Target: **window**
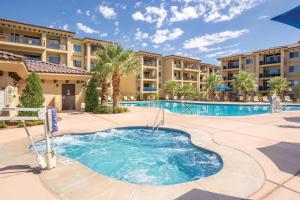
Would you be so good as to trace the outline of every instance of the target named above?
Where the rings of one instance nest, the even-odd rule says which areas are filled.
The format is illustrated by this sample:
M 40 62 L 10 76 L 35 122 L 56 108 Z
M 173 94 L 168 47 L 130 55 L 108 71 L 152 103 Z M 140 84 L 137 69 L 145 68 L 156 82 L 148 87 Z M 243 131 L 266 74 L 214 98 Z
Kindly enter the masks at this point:
M 37 37 L 28 36 L 24 36 L 23 38 L 23 42 L 27 44 L 35 45 L 40 46 L 41 44 L 41 39 Z
M 19 34 L 14 34 L 12 33 L 10 38 L 11 42 L 15 42 L 19 43 L 20 42 L 20 38 Z
M 56 39 L 49 39 L 48 42 L 48 47 L 53 48 L 59 49 L 60 41 Z
M 73 47 L 74 51 L 77 52 L 81 52 L 81 45 L 74 44 Z
M 48 59 L 48 61 L 52 63 L 59 64 L 60 62 L 60 57 L 58 56 L 49 56 Z
M 161 72 L 159 72 L 159 77 L 161 77 Z
M 81 61 L 79 60 L 74 60 L 73 63 L 74 66 L 77 67 L 81 67 Z
M 299 72 L 300 70 L 299 66 L 290 66 L 289 69 L 289 73 L 292 73 Z
M 293 87 L 298 86 L 299 82 L 298 80 L 290 80 L 289 83 L 290 81 L 290 86 Z
M 40 56 L 32 55 L 27 55 L 25 56 L 27 60 L 29 60 L 40 61 L 41 59 L 41 57 Z
M 253 64 L 253 59 L 246 59 L 246 64 Z
M 293 51 L 295 52 L 290 52 L 289 54 L 289 58 L 295 58 L 299 57 L 299 52 L 297 51 Z

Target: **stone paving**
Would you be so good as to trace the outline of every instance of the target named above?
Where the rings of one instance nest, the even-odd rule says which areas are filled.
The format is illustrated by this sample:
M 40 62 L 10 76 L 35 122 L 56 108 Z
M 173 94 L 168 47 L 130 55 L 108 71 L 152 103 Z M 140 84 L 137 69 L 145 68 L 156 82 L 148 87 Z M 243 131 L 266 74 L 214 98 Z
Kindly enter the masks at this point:
M 190 133 L 195 144 L 215 151 L 221 154 L 224 160 L 224 168 L 218 174 L 199 181 L 172 186 L 172 191 L 165 187 L 140 187 L 107 178 L 88 169 L 74 160 L 70 165 L 65 165 L 58 161 L 58 167 L 53 170 L 45 171 L 39 174 L 36 168 L 34 156 L 28 152 L 26 135 L 23 129 L 9 129 L 0 131 L 0 199 L 10 200 L 21 199 L 127 199 L 246 199 L 300 199 L 300 112 L 287 112 L 245 117 L 206 117 L 182 115 L 167 112 L 165 126 L 180 129 Z M 155 108 L 133 108 L 130 113 L 113 115 L 98 115 L 83 113 L 60 113 L 63 120 L 59 122 L 59 127 L 62 133 L 93 131 L 122 126 L 147 125 L 152 125 L 157 112 Z M 29 128 L 37 140 L 42 132 L 42 126 Z M 231 185 L 226 184 L 227 178 Z M 85 181 L 82 177 L 87 177 Z

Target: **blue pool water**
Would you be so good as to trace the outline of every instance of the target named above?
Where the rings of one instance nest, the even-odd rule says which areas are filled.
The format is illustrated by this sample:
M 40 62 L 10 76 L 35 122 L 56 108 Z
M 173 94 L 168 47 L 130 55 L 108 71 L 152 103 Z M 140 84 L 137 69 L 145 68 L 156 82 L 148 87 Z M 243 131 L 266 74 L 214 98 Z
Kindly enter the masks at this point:
M 270 113 L 270 105 L 252 105 L 230 104 L 218 104 L 196 103 L 186 103 L 185 102 L 186 106 L 180 102 L 164 101 L 157 101 L 153 102 L 123 102 L 122 105 L 130 106 L 147 107 L 159 107 L 157 108 L 163 107 L 168 110 L 172 112 L 184 114 L 200 115 L 209 116 L 244 116 L 261 114 Z M 296 110 L 300 111 L 300 106 L 294 105 L 284 105 L 283 108 L 284 111 L 289 111 Z
M 141 127 L 130 127 L 126 128 L 113 129 L 97 133 L 81 135 L 68 135 L 56 138 L 55 143 L 56 150 L 59 155 L 69 157 L 78 161 L 92 169 L 104 175 L 127 182 L 138 184 L 153 185 L 168 185 L 181 183 L 195 180 L 210 176 L 218 172 L 223 166 L 220 156 L 210 151 L 195 146 L 191 143 L 190 138 L 186 133 L 176 130 L 163 128 L 154 134 L 151 128 Z M 37 145 L 41 151 L 44 147 L 44 141 L 40 141 Z

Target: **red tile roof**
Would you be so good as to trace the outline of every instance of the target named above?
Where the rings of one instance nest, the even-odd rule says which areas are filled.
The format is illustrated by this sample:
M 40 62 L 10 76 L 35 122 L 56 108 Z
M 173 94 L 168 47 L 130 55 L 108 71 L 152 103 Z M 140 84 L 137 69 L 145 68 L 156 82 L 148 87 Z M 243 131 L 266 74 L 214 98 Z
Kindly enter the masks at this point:
M 24 62 L 29 72 L 46 73 L 61 74 L 80 75 L 91 75 L 91 73 L 87 71 L 66 66 L 47 62 L 38 61 L 26 60 L 23 56 L 3 51 L 0 51 L 0 60 L 19 61 L 20 61 Z

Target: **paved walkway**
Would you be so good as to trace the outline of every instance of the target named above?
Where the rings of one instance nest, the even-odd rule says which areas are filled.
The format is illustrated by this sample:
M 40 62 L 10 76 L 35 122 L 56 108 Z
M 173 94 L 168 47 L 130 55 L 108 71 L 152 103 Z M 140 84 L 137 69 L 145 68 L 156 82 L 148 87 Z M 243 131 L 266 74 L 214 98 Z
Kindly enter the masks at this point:
M 170 124 L 175 124 L 183 129 L 192 128 L 210 133 L 215 143 L 239 150 L 251 156 L 262 168 L 265 174 L 265 180 L 261 189 L 254 194 L 248 197 L 252 199 L 300 199 L 300 112 L 284 112 L 278 114 L 244 117 L 205 117 L 181 115 L 173 113 L 166 113 L 166 127 Z M 1 199 L 9 200 L 22 199 L 57 199 L 58 197 L 49 191 L 42 183 L 34 168 L 34 161 L 27 159 L 26 154 L 22 160 L 17 160 L 14 167 L 6 165 L 10 159 L 13 159 L 14 155 L 3 157 L 1 154 L 5 148 L 5 143 L 13 143 L 25 137 L 25 133 L 23 129 L 11 129 L 0 131 L 0 189 Z M 153 108 L 131 108 L 132 112 L 124 114 L 112 115 L 95 115 L 83 113 L 63 113 L 59 115 L 64 119 L 59 124 L 60 130 L 75 132 L 91 129 L 97 130 L 116 126 L 145 125 L 152 125 L 157 110 Z M 193 194 L 201 195 L 205 193 L 199 193 L 196 188 L 190 195 L 178 196 L 178 199 L 197 199 Z M 43 129 L 39 126 L 30 128 L 30 131 L 36 135 L 40 135 Z M 222 199 L 224 197 L 220 194 L 213 197 Z M 239 197 L 231 196 L 233 200 Z M 24 166 L 24 164 L 29 164 L 29 166 Z

